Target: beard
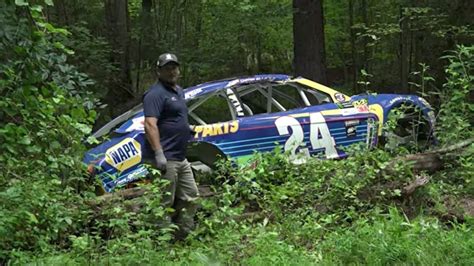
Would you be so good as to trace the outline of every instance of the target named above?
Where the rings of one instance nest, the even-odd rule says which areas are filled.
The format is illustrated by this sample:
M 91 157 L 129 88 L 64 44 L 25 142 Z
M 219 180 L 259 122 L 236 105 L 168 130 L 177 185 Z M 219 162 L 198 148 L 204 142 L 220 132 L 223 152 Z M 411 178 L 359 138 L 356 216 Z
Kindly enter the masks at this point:
M 159 78 L 160 82 L 162 82 L 165 86 L 174 87 L 177 85 L 177 78 L 171 79 L 167 79 Z

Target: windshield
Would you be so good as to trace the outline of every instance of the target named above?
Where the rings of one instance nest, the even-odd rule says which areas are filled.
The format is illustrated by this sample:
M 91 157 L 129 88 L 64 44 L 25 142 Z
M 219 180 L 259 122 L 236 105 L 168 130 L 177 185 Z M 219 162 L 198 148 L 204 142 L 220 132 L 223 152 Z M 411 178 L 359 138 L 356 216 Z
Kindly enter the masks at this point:
M 141 103 L 128 111 L 117 117 L 92 134 L 93 137 L 98 138 L 107 134 L 114 129 L 119 125 L 124 122 L 128 120 L 132 117 L 143 111 L 143 104 Z

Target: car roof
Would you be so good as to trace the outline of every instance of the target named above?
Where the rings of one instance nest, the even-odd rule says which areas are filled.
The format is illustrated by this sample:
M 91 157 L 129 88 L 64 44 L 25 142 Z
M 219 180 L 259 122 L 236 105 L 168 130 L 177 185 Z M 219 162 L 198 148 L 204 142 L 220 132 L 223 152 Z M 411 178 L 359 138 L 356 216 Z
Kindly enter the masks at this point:
M 269 82 L 281 82 L 290 80 L 291 76 L 283 74 L 259 74 L 259 75 L 236 77 L 213 81 L 208 82 L 194 86 L 185 89 L 185 99 L 187 100 L 224 89 L 230 88 L 235 86 Z M 98 138 L 108 133 L 111 129 L 135 116 L 143 111 L 143 104 L 141 103 L 130 110 L 117 117 L 92 134 L 93 137 Z
M 185 90 L 185 97 L 187 100 L 217 91 L 229 88 L 240 85 L 246 85 L 258 83 L 271 82 L 279 82 L 291 80 L 291 76 L 283 74 L 260 74 L 258 75 L 239 77 L 237 77 L 214 81 L 208 82 L 187 88 Z

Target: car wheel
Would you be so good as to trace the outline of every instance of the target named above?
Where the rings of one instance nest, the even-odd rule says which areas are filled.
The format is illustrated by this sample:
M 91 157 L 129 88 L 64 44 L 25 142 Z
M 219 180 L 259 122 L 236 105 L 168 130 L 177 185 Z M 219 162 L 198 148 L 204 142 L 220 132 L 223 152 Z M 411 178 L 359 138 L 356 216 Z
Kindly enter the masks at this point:
M 383 134 L 380 142 L 382 147 L 388 150 L 393 151 L 400 147 L 406 148 L 411 151 L 422 151 L 428 149 L 433 142 L 432 137 L 432 131 L 428 121 L 419 108 L 412 106 L 404 105 L 400 107 L 392 109 L 389 114 L 387 121 L 384 126 Z

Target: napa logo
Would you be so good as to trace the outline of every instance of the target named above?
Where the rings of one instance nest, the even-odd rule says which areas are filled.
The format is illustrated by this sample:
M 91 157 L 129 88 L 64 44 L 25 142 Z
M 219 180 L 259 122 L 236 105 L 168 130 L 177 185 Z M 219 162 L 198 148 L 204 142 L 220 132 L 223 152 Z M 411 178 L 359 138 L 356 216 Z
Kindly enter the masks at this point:
M 126 170 L 131 167 L 137 164 L 141 161 L 141 147 L 140 143 L 135 140 L 131 138 L 127 138 L 110 148 L 106 152 L 106 162 L 117 169 L 117 170 L 121 172 Z

